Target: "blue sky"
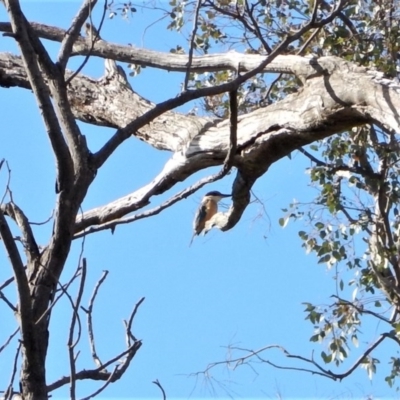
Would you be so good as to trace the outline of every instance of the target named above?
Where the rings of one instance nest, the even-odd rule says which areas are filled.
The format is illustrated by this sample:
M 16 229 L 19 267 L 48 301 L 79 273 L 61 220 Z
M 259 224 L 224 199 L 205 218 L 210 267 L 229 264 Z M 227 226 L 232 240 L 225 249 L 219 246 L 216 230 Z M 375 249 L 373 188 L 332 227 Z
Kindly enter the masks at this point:
M 277 220 L 283 216 L 282 209 L 295 199 L 307 202 L 315 192 L 308 187 L 307 162 L 301 154 L 293 154 L 292 159 L 287 158 L 274 165 L 254 187 L 254 193 L 263 203 L 252 202 L 236 228 L 227 232 L 212 231 L 205 237 L 196 238 L 192 246 L 188 247 L 192 232 L 192 219 L 202 195 L 209 190 L 230 191 L 234 173 L 156 216 L 117 228 L 113 236 L 109 231 L 86 237 L 83 253 L 88 263 L 87 289 L 82 305 L 86 305 L 96 282 L 104 270 L 110 271 L 95 306 L 95 330 L 99 355 L 103 361 L 124 349 L 123 321 L 141 297 L 145 297 L 134 322 L 134 335 L 144 341 L 129 370 L 119 382 L 109 386 L 101 398 L 161 398 L 160 390 L 151 382 L 158 378 L 169 398 L 227 397 L 227 392 L 237 398 L 336 398 L 395 398 L 395 393 L 383 380 L 387 358 L 396 348 L 386 346 L 378 353 L 384 358 L 372 383 L 363 369 L 340 383 L 304 373 L 278 370 L 266 365 L 253 365 L 257 373 L 245 365 L 233 371 L 221 366 L 211 372 L 215 381 L 191 374 L 205 369 L 210 362 L 225 360 L 228 345 L 256 349 L 271 344 L 280 344 L 293 353 L 309 357 L 314 349 L 317 355 L 324 349 L 323 345 L 313 347 L 309 340 L 314 328 L 305 319 L 303 302 L 327 304 L 335 288 L 334 274 L 303 251 L 297 232 L 303 228 L 301 223 L 291 223 L 283 230 Z M 1 88 L 0 93 L 2 132 L 1 157 L 7 160 L 11 169 L 11 185 L 14 200 L 26 213 L 31 221 L 40 222 L 49 218 L 55 200 L 54 185 L 54 159 L 31 93 L 27 90 Z M 132 138 L 119 149 L 99 173 L 84 203 L 84 210 L 101 205 L 134 191 L 150 181 L 161 169 L 171 154 L 155 150 Z M 162 23 L 155 24 L 143 35 L 144 29 L 157 19 L 153 14 L 139 12 L 128 22 L 117 17 L 106 21 L 102 35 L 105 40 L 167 51 L 183 39 L 165 30 Z M 65 300 L 54 309 L 47 369 L 49 383 L 68 373 L 66 345 L 70 310 Z M 147 69 L 139 77 L 130 79 L 133 89 L 157 103 L 177 94 L 183 75 Z M 67 28 L 78 7 L 78 2 L 43 2 L 21 1 L 28 19 Z M 81 129 L 94 151 L 112 135 L 112 130 L 81 124 Z M 217 170 L 211 169 L 197 174 L 154 200 L 149 207 L 155 206 L 184 187 Z M 360 336 L 360 348 L 354 350 L 355 356 L 381 332 L 379 324 L 372 323 L 364 328 L 365 335 Z M 0 306 L 0 317 L 3 322 L 0 337 L 1 344 L 16 324 L 5 307 Z M 76 241 L 63 276 L 65 282 L 76 268 L 82 242 Z M 9 375 L 11 349 L 0 357 L 0 387 L 4 387 Z M 85 335 L 81 342 L 78 368 L 93 368 Z M 98 78 L 103 74 L 103 61 L 91 60 L 83 73 Z M 45 245 L 49 237 L 51 224 L 35 227 L 38 243 Z M 11 269 L 1 247 L 0 283 L 11 275 Z M 1 38 L 0 51 L 17 51 L 11 38 Z M 269 352 L 266 357 L 279 364 L 300 366 L 282 358 L 275 352 Z M 77 387 L 80 396 L 85 396 L 99 385 L 84 383 Z M 4 189 L 7 178 L 4 168 L 0 173 L 0 194 Z M 68 396 L 68 386 L 55 394 L 61 397 Z M 48 46 L 52 55 L 57 54 L 57 43 Z M 7 20 L 4 8 L 0 8 L 0 21 Z M 69 65 L 73 69 L 81 60 L 75 59 Z M 6 293 L 13 297 L 13 288 Z

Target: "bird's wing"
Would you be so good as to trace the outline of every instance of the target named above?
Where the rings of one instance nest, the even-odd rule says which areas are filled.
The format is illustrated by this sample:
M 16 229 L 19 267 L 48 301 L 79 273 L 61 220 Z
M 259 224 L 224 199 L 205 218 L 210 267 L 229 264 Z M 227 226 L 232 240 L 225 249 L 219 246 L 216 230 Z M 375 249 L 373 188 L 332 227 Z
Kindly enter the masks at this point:
M 193 224 L 193 228 L 196 234 L 199 235 L 204 228 L 205 224 L 205 220 L 207 212 L 206 206 L 202 203 L 196 213 Z

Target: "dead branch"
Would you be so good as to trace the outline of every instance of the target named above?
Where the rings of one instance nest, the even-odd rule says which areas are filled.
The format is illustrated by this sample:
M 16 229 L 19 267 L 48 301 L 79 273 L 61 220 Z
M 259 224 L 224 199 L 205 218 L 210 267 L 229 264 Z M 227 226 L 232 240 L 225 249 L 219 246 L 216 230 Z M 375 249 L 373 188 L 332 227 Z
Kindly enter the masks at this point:
M 66 66 L 72 52 L 73 45 L 79 36 L 82 27 L 85 21 L 92 12 L 93 9 L 97 2 L 97 0 L 85 0 L 66 33 L 64 39 L 62 40 L 58 56 L 58 63 L 62 70 L 65 71 Z
M 88 23 L 85 25 L 89 25 L 89 30 L 92 34 L 93 33 L 90 37 L 92 41 L 91 47 L 88 53 L 81 64 L 77 69 L 66 81 L 66 85 L 69 85 L 74 78 L 80 73 L 83 68 L 87 63 L 92 54 L 93 49 L 95 44 L 97 40 L 101 39 L 100 34 L 100 32 L 102 28 L 104 22 L 107 9 L 107 0 L 104 0 L 103 12 L 100 23 L 98 29 L 95 29 L 91 23 Z M 91 14 L 88 15 L 91 16 Z
M 29 221 L 27 217 L 21 209 L 12 201 L 5 204 L 1 204 L 0 207 L 4 214 L 8 216 L 14 220 L 18 226 L 22 234 L 23 239 L 23 243 L 26 253 L 28 259 L 28 263 L 32 263 L 32 262 L 40 257 L 40 252 L 38 247 L 32 230 Z
M 312 358 L 309 358 L 302 356 L 289 353 L 285 348 L 279 345 L 269 345 L 257 350 L 253 350 L 236 347 L 230 347 L 230 350 L 242 351 L 247 353 L 245 356 L 233 358 L 223 361 L 219 361 L 208 364 L 204 370 L 199 372 L 190 374 L 189 376 L 198 376 L 199 374 L 208 375 L 210 370 L 218 366 L 223 365 L 230 367 L 233 365 L 232 369 L 234 370 L 241 365 L 248 365 L 254 358 L 261 362 L 272 366 L 276 368 L 281 369 L 300 371 L 323 376 L 331 379 L 340 381 L 348 376 L 368 357 L 370 353 L 380 345 L 386 338 L 395 339 L 400 342 L 397 338 L 396 339 L 391 331 L 380 335 L 358 358 L 349 369 L 342 373 L 335 373 L 328 369 L 324 368 Z M 279 349 L 288 359 L 296 359 L 311 365 L 316 369 L 311 369 L 299 367 L 285 366 L 281 366 L 261 356 L 262 353 L 271 349 Z
M 157 378 L 156 380 L 152 382 L 154 384 L 161 390 L 163 398 L 163 400 L 166 400 L 166 395 L 165 391 L 162 386 L 158 380 Z
M 27 278 L 25 273 L 25 269 L 20 255 L 7 222 L 1 209 L 0 210 L 0 235 L 5 247 L 13 269 L 15 279 L 17 284 L 17 288 L 19 303 L 18 308 L 20 328 L 26 351 L 32 358 L 35 346 L 33 335 L 33 323 L 30 302 L 30 292 Z
M 14 392 L 13 391 L 13 386 L 16 373 L 17 369 L 17 363 L 22 343 L 20 342 L 18 345 L 14 359 L 12 371 L 9 384 L 5 392 L 4 399 L 7 400 L 11 400 L 13 396 Z
M 80 268 L 81 272 L 81 279 L 78 292 L 77 297 L 73 305 L 73 312 L 70 325 L 68 343 L 67 342 L 68 349 L 70 369 L 71 373 L 70 388 L 70 394 L 71 400 L 75 400 L 76 396 L 75 389 L 75 384 L 76 360 L 74 352 L 74 348 L 79 341 L 81 336 L 81 327 L 79 315 L 79 309 L 83 293 L 86 280 L 86 274 L 87 270 L 86 265 L 86 260 L 84 257 L 82 260 L 82 264 Z M 75 324 L 78 319 L 79 327 L 78 336 L 74 342 Z
M 135 343 L 137 340 L 133 334 L 132 333 L 132 324 L 135 316 L 139 307 L 143 302 L 145 299 L 145 297 L 142 297 L 136 304 L 132 312 L 128 321 L 129 322 L 124 321 L 125 326 L 126 330 L 126 340 L 127 346 L 131 346 L 132 342 L 131 341 L 132 339 Z
M 112 382 L 114 382 L 120 378 L 128 367 L 131 361 L 143 343 L 139 340 L 127 349 L 105 363 L 100 367 L 96 369 L 88 370 L 83 370 L 75 374 L 75 380 L 83 380 L 87 379 L 94 380 L 101 380 L 105 381 L 111 378 L 110 377 L 111 373 L 106 370 L 107 367 L 115 362 L 120 360 L 122 357 L 126 356 L 125 360 L 119 365 L 117 371 L 113 374 Z M 55 382 L 47 386 L 48 392 L 50 392 L 59 388 L 70 382 L 71 377 L 67 376 L 67 377 L 64 376 Z
M 188 90 L 188 86 L 191 70 L 191 66 L 193 58 L 193 55 L 195 47 L 195 41 L 198 27 L 200 10 L 201 8 L 202 0 L 197 0 L 195 10 L 194 16 L 193 25 L 190 41 L 188 57 L 187 69 L 185 74 L 184 85 L 183 87 L 185 91 Z
M 4 301 L 13 312 L 14 313 L 16 313 L 18 311 L 17 307 L 14 306 L 12 302 L 8 300 L 8 298 L 4 295 L 2 291 L 0 289 L 0 299 Z
M 0 347 L 0 353 L 6 348 L 16 334 L 19 332 L 20 328 L 18 327 L 8 338 L 5 343 L 1 346 Z
M 96 366 L 101 368 L 102 363 L 97 354 L 95 346 L 94 332 L 93 327 L 92 315 L 94 303 L 99 289 L 102 284 L 107 276 L 109 271 L 105 270 L 102 275 L 98 282 L 97 282 L 92 295 L 89 301 L 89 305 L 87 310 L 82 307 L 81 308 L 86 312 L 87 316 L 87 321 L 89 341 L 92 357 Z
M 118 367 L 116 364 L 113 371 L 109 377 L 109 379 L 107 379 L 103 386 L 102 386 L 90 395 L 81 399 L 82 400 L 90 400 L 90 399 L 95 397 L 103 391 L 109 384 L 113 382 L 113 380 L 114 376 L 118 369 Z

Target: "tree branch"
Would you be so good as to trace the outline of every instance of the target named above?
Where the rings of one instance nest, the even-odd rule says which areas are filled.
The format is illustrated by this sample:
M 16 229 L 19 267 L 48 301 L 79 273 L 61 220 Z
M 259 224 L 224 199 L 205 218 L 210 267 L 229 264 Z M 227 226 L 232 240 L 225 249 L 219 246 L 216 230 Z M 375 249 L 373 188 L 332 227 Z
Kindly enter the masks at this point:
M 1 346 L 0 347 L 0 353 L 6 348 L 16 334 L 19 332 L 20 328 L 18 327 L 8 338 L 5 343 Z
M 163 400 L 166 400 L 166 395 L 165 391 L 162 386 L 158 380 L 157 378 L 156 380 L 152 382 L 154 384 L 161 390 L 163 398 Z
M 97 2 L 97 0 L 85 0 L 74 19 L 63 40 L 61 44 L 58 56 L 58 64 L 60 67 L 62 72 L 64 72 L 69 58 L 72 52 L 73 45 L 79 36 L 80 35 L 80 31 L 85 21 L 91 13 L 93 9 Z
M 112 383 L 119 379 L 128 367 L 130 362 L 136 353 L 142 345 L 142 341 L 137 341 L 131 346 L 126 350 L 122 352 L 115 357 L 111 359 L 100 367 L 96 369 L 88 370 L 84 370 L 77 372 L 75 376 L 75 380 L 83 380 L 87 379 L 96 380 L 101 380 L 105 381 L 110 379 L 111 372 L 106 371 L 106 368 L 113 363 L 121 359 L 122 357 L 127 356 L 123 363 L 119 365 L 118 370 L 113 374 Z M 71 378 L 69 376 L 61 378 L 47 387 L 48 392 L 55 390 L 69 383 Z
M 11 263 L 17 285 L 17 289 L 19 302 L 18 308 L 19 318 L 19 322 L 25 347 L 29 357 L 34 357 L 33 350 L 34 352 L 34 341 L 35 343 L 32 316 L 31 311 L 30 292 L 27 278 L 25 273 L 25 269 L 18 250 L 2 210 L 0 208 L 0 235 L 6 249 L 7 254 Z
M 82 260 L 82 264 L 80 268 L 81 272 L 81 278 L 77 297 L 73 305 L 73 311 L 70 325 L 68 342 L 67 342 L 69 358 L 69 362 L 71 374 L 70 387 L 70 394 L 71 400 L 76 400 L 76 384 L 75 380 L 76 366 L 76 361 L 74 351 L 75 346 L 79 342 L 81 334 L 81 325 L 79 317 L 79 309 L 81 301 L 86 280 L 86 260 L 84 257 Z M 77 339 L 74 341 L 75 326 L 77 319 L 79 323 L 79 331 Z
M 28 258 L 28 264 L 32 263 L 40 257 L 40 252 L 38 247 L 32 230 L 28 219 L 21 209 L 12 201 L 5 204 L 1 204 L 0 207 L 4 214 L 7 215 L 15 221 L 19 228 L 22 234 L 24 247 Z
M 20 9 L 18 2 L 7 0 L 5 2 L 10 15 L 12 30 L 16 37 L 21 51 L 25 67 L 25 71 L 31 87 L 42 111 L 42 117 L 46 126 L 46 130 L 51 142 L 56 158 L 58 174 L 57 178 L 58 184 L 62 187 L 67 187 L 72 179 L 73 171 L 71 158 L 66 144 L 63 137 L 61 129 L 50 98 L 48 89 L 43 79 L 42 74 L 37 63 L 37 59 L 27 31 L 27 23 Z
M 92 313 L 95 300 L 99 289 L 102 284 L 108 275 L 107 269 L 102 275 L 98 282 L 97 282 L 92 295 L 89 301 L 89 305 L 87 310 L 82 307 L 82 308 L 87 314 L 87 319 L 88 333 L 91 352 L 94 362 L 97 367 L 101 367 L 102 363 L 96 352 L 94 334 L 92 317 Z

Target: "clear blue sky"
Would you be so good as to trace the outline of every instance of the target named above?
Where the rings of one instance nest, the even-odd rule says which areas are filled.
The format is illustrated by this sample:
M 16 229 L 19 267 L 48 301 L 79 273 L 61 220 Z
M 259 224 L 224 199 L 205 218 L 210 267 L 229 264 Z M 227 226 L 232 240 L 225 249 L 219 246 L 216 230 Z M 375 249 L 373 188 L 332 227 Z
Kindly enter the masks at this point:
M 161 398 L 161 393 L 152 381 L 158 378 L 169 398 L 226 397 L 227 393 L 217 382 L 222 383 L 234 397 L 249 398 L 317 398 L 365 398 L 369 396 L 395 398 L 395 392 L 384 383 L 382 371 L 387 372 L 385 358 L 372 382 L 364 371 L 358 371 L 351 377 L 340 383 L 304 373 L 277 370 L 265 365 L 253 365 L 258 374 L 244 365 L 235 371 L 222 367 L 211 372 L 216 381 L 188 375 L 203 370 L 211 362 L 224 360 L 229 345 L 255 349 L 271 344 L 280 344 L 293 353 L 310 357 L 313 348 L 318 355 L 325 347 L 309 343 L 314 328 L 305 319 L 303 301 L 326 304 L 335 289 L 334 273 L 317 264 L 314 256 L 305 254 L 297 234 L 302 227 L 301 222 L 282 229 L 278 223 L 283 208 L 295 199 L 306 201 L 315 193 L 308 187 L 307 162 L 300 154 L 293 154 L 292 159 L 282 159 L 254 186 L 254 193 L 264 204 L 254 203 L 248 208 L 239 224 L 230 232 L 213 231 L 188 246 L 192 232 L 192 219 L 201 196 L 210 189 L 229 193 L 234 174 L 179 203 L 157 216 L 117 228 L 114 235 L 107 231 L 86 238 L 84 254 L 88 263 L 88 283 L 83 305 L 87 305 L 93 286 L 106 268 L 110 273 L 100 292 L 95 311 L 98 355 L 104 360 L 122 350 L 125 345 L 122 320 L 127 318 L 134 305 L 142 296 L 146 297 L 134 321 L 134 334 L 144 343 L 122 380 L 107 389 L 101 398 Z M 54 159 L 32 95 L 28 90 L 1 88 L 0 93 L 0 114 L 2 123 L 0 157 L 8 160 L 12 172 L 11 185 L 15 202 L 24 209 L 31 221 L 39 222 L 48 218 L 55 200 L 54 185 Z M 150 181 L 161 169 L 171 154 L 155 150 L 132 138 L 119 149 L 100 172 L 84 203 L 85 211 L 134 191 Z M 183 40 L 164 29 L 164 23 L 153 24 L 143 37 L 144 29 L 157 19 L 154 14 L 139 11 L 129 22 L 117 18 L 106 20 L 102 35 L 105 40 L 167 51 Z M 47 369 L 49 382 L 69 373 L 66 347 L 70 309 L 65 301 L 54 309 Z M 178 74 L 156 71 L 146 68 L 140 76 L 130 80 L 134 89 L 156 103 L 176 95 L 183 77 Z M 41 2 L 21 1 L 29 20 L 67 27 L 78 7 L 79 2 Z M 112 130 L 81 124 L 82 129 L 94 151 L 111 136 Z M 16 324 L 2 304 L 0 310 L 1 324 L 1 344 Z M 372 323 L 360 338 L 360 349 L 354 351 L 355 356 L 380 333 L 380 326 Z M 77 240 L 62 278 L 65 282 L 75 270 L 82 242 Z M 11 352 L 6 352 L 0 359 L 0 384 L 3 389 L 9 378 Z M 152 201 L 151 207 L 214 170 L 206 170 Z M 93 368 L 85 335 L 81 342 L 78 368 Z M 83 72 L 97 79 L 103 72 L 103 61 L 91 60 Z M 0 282 L 11 275 L 11 269 L 1 247 Z M 51 224 L 34 228 L 40 244 L 47 244 Z M 282 365 L 295 365 L 274 351 L 264 356 Z M 0 51 L 15 51 L 13 39 L 1 37 Z M 78 386 L 80 396 L 87 395 L 96 385 L 86 383 Z M 3 169 L 0 173 L 0 193 L 2 193 L 7 177 Z M 394 347 L 384 347 L 379 354 L 387 358 Z M 68 396 L 68 386 L 56 393 L 62 397 Z M 57 53 L 57 44 L 48 44 L 52 55 Z M 3 7 L 0 7 L 0 21 L 7 20 Z M 71 68 L 80 63 L 78 59 L 71 62 Z M 12 297 L 13 289 L 6 292 Z

